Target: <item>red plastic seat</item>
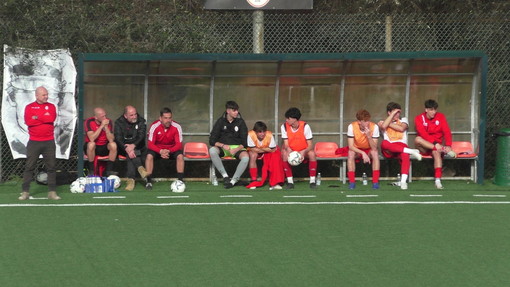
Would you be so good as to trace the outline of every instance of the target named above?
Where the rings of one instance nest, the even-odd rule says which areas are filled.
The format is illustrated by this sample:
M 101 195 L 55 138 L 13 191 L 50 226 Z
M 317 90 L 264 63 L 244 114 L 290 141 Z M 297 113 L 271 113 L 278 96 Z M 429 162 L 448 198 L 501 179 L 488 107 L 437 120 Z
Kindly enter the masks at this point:
M 457 158 L 472 158 L 477 157 L 477 154 L 476 154 L 472 145 L 471 142 L 463 141 L 456 141 L 452 142 L 452 148 L 457 155 Z
M 331 159 L 336 158 L 343 158 L 335 153 L 338 148 L 338 147 L 337 143 L 333 142 L 317 142 L 315 145 L 314 150 L 317 158 L 327 158 Z
M 189 142 L 184 144 L 184 156 L 189 159 L 206 159 L 210 158 L 209 153 L 209 149 L 207 145 L 207 144 L 200 142 Z

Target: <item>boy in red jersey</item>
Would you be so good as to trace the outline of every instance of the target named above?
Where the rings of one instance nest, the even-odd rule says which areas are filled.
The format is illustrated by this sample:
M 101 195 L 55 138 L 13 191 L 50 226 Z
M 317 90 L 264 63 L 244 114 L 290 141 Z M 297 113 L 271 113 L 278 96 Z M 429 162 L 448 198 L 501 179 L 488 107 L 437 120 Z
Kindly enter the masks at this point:
M 182 150 L 183 147 L 182 142 L 183 138 L 181 125 L 174 121 L 171 109 L 167 107 L 163 107 L 160 112 L 160 118 L 151 124 L 147 138 L 148 151 L 145 164 L 147 174 L 146 179 L 146 190 L 152 190 L 152 175 L 154 163 L 154 159 L 176 159 L 177 178 L 182 181 L 184 176 L 184 158 Z
M 455 155 L 451 147 L 452 143 L 452 134 L 445 116 L 441 113 L 437 112 L 438 104 L 435 100 L 430 99 L 425 102 L 425 112 L 415 117 L 415 126 L 417 134 L 415 141 L 415 145 L 423 155 L 432 155 L 434 161 L 435 179 L 435 185 L 437 189 L 444 189 L 441 182 L 442 172 L 442 160 L 444 155 L 454 157 Z
M 301 113 L 298 108 L 292 107 L 287 110 L 285 114 L 286 122 L 281 126 L 282 140 L 283 138 L 282 152 L 281 150 L 285 176 L 287 177 L 287 183 L 284 189 L 293 189 L 294 185 L 292 171 L 291 167 L 287 160 L 289 154 L 293 151 L 298 151 L 303 159 L 308 159 L 309 165 L 310 189 L 317 189 L 316 182 L 317 162 L 315 153 L 313 149 L 313 135 L 310 127 L 305 121 L 300 121 Z
M 267 131 L 267 125 L 261 121 L 257 121 L 252 130 L 248 132 L 247 145 L 248 143 L 248 151 L 250 159 L 249 164 L 249 171 L 252 182 L 247 187 L 251 189 L 254 189 L 263 185 L 269 174 L 269 179 L 270 189 L 280 189 L 282 188 L 280 184 L 284 182 L 283 166 L 282 164 L 281 153 L 278 147 L 271 131 Z M 262 176 L 262 181 L 257 181 L 258 172 L 257 159 L 263 159 Z
M 378 126 L 383 135 L 384 139 L 381 146 L 383 156 L 387 158 L 395 158 L 399 159 L 401 166 L 401 175 L 400 188 L 403 190 L 407 190 L 407 182 L 410 166 L 410 157 L 412 156 L 421 161 L 422 157 L 418 149 L 410 149 L 407 144 L 407 139 L 408 121 L 406 117 L 400 118 L 401 114 L 401 108 L 400 104 L 391 101 L 387 106 L 387 111 L 388 117 L 384 120 L 379 122 Z
M 47 89 L 41 86 L 36 89 L 35 93 L 36 101 L 31 103 L 26 106 L 24 116 L 25 122 L 28 127 L 29 136 L 29 140 L 27 144 L 27 155 L 25 167 L 23 175 L 22 193 L 18 200 L 26 200 L 30 198 L 29 190 L 33 175 L 39 156 L 42 154 L 48 177 L 48 199 L 55 200 L 61 199 L 56 193 L 56 146 L 54 138 L 54 124 L 57 117 L 55 105 L 48 102 L 48 93 Z
M 363 109 L 358 111 L 356 114 L 357 121 L 351 123 L 348 127 L 347 133 L 349 150 L 347 163 L 348 169 L 349 189 L 355 189 L 355 162 L 356 158 L 362 158 L 364 164 L 365 163 L 372 164 L 372 189 L 379 189 L 380 164 L 377 144 L 379 136 L 379 130 L 376 124 L 370 121 L 371 116 L 369 112 Z
M 94 174 L 94 160 L 96 155 L 100 156 L 104 156 L 108 155 L 108 161 L 106 167 L 106 176 L 113 174 L 116 174 L 112 171 L 117 155 L 117 145 L 114 138 L 114 134 L 112 122 L 109 118 L 107 118 L 106 112 L 103 108 L 97 107 L 94 110 L 94 116 L 85 120 L 85 129 L 86 135 L 85 140 L 84 151 L 87 155 L 88 159 L 88 165 L 89 175 Z

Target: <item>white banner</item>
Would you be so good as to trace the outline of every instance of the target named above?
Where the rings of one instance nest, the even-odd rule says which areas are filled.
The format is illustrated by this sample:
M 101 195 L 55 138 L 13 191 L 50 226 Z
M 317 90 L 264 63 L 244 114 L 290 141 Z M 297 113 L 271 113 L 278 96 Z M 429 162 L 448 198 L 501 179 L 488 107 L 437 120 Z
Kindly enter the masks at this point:
M 3 127 L 14 159 L 26 158 L 26 146 L 29 138 L 27 126 L 24 121 L 24 110 L 27 104 L 35 101 L 35 89 L 40 86 L 44 86 L 49 92 L 49 102 L 54 104 L 57 109 L 57 118 L 55 124 L 56 158 L 68 160 L 70 153 L 77 115 L 75 97 L 76 77 L 77 73 L 69 50 L 64 49 L 50 50 L 33 50 L 21 48 L 15 48 L 4 45 L 4 62 L 3 93 L 1 114 Z

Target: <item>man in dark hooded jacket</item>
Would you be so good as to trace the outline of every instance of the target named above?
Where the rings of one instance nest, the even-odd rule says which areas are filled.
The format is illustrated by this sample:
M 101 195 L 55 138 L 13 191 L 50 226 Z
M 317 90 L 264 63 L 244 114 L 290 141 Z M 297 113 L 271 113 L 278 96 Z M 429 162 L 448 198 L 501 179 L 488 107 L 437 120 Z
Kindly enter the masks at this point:
M 246 149 L 247 145 L 247 141 L 248 129 L 244 121 L 239 113 L 239 105 L 234 101 L 228 101 L 225 106 L 226 110 L 222 116 L 217 120 L 211 131 L 209 141 L 211 147 L 209 151 L 212 163 L 222 176 L 225 188 L 232 188 L 239 180 L 248 165 L 249 160 L 249 156 Z M 230 178 L 224 167 L 221 158 L 224 157 L 232 157 L 240 161 L 233 176 Z
M 137 170 L 143 179 L 148 175 L 142 164 L 142 160 L 145 158 L 147 150 L 145 141 L 146 133 L 146 120 L 137 113 L 136 109 L 132 106 L 126 106 L 124 109 L 124 114 L 119 117 L 115 122 L 114 127 L 114 133 L 118 148 L 118 154 L 126 157 L 127 165 L 127 175 L 128 181 L 125 190 L 133 190 L 135 185 L 135 170 Z

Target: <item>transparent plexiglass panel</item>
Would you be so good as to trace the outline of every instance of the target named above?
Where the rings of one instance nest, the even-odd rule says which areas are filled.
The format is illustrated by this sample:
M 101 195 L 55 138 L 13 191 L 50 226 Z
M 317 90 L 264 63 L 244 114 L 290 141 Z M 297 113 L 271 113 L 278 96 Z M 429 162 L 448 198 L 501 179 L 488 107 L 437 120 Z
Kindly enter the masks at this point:
M 219 60 L 216 64 L 215 74 L 219 76 L 244 75 L 276 75 L 277 71 L 277 65 L 278 65 L 276 61 L 272 62 L 256 61 L 228 61 L 224 62 Z
M 184 133 L 209 133 L 209 110 L 210 78 L 192 77 L 149 77 L 148 102 L 148 121 L 152 122 L 160 118 L 160 110 L 164 107 L 169 107 L 172 111 L 174 120 L 180 123 Z
M 148 65 L 146 61 L 91 61 L 87 61 L 84 65 L 84 69 L 85 75 L 93 75 L 98 74 L 107 75 L 111 74 L 120 75 L 128 75 L 132 74 L 143 75 L 147 74 L 147 69 Z
M 137 77 L 115 76 L 101 77 L 87 76 L 84 80 L 84 95 L 83 99 L 84 107 L 84 119 L 93 116 L 93 111 L 95 107 L 101 107 L 105 109 L 108 117 L 113 120 L 114 120 L 123 114 L 123 110 L 126 105 L 131 105 L 137 108 L 137 112 L 143 116 L 143 112 L 144 108 L 143 104 L 144 94 L 144 77 Z
M 214 94 L 214 111 L 213 118 L 215 122 L 225 111 L 225 103 L 230 100 L 237 102 L 239 106 L 239 112 L 244 119 L 249 129 L 252 129 L 255 121 L 264 121 L 270 130 L 274 132 L 275 96 L 275 77 L 215 77 Z
M 210 76 L 212 68 L 212 62 L 194 61 L 160 61 L 151 61 L 149 65 L 149 75 L 177 75 L 202 76 Z
M 471 131 L 471 121 L 472 117 L 471 110 L 471 101 L 473 82 L 473 76 L 445 76 L 432 75 L 428 76 L 416 76 L 411 78 L 410 99 L 410 108 L 413 119 L 410 130 L 414 131 L 414 116 L 421 114 L 425 111 L 424 102 L 430 98 L 438 102 L 438 111 L 444 114 L 447 118 L 451 130 L 459 132 L 464 131 L 468 132 Z
M 386 107 L 389 102 L 395 102 L 400 104 L 403 109 L 403 115 L 406 115 L 405 107 L 406 77 L 402 76 L 346 76 L 344 107 L 344 119 L 343 124 L 346 133 L 347 127 L 351 122 L 356 120 L 356 114 L 358 110 L 365 109 L 371 114 L 371 121 L 377 122 L 387 117 Z
M 300 110 L 302 115 L 301 120 L 305 121 L 311 126 L 313 134 L 328 133 L 338 133 L 340 130 L 340 90 L 341 77 L 319 77 L 311 76 L 309 77 L 297 77 L 294 84 L 289 84 L 293 77 L 283 77 L 280 82 L 280 86 L 278 102 L 279 104 L 278 121 L 280 126 L 285 120 L 285 112 L 292 107 L 296 107 Z

